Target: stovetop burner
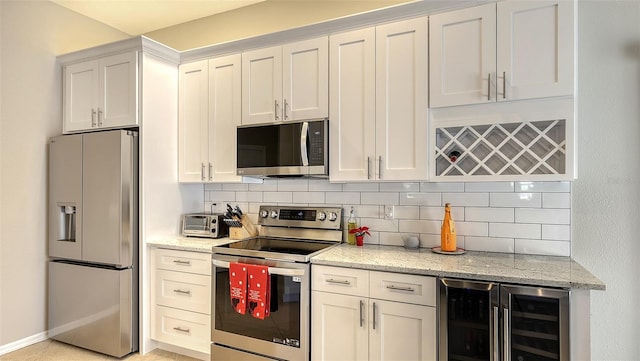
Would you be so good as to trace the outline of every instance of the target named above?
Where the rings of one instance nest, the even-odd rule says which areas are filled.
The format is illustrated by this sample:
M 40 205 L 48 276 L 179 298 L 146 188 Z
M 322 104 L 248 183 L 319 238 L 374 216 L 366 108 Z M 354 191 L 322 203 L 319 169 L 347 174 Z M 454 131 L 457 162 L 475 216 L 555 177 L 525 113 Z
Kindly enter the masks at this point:
M 256 237 L 238 241 L 224 245 L 218 246 L 213 248 L 213 253 L 265 258 L 303 262 L 308 262 L 311 257 L 319 252 L 337 244 L 334 242 L 329 242 L 310 240 L 284 239 L 261 237 Z

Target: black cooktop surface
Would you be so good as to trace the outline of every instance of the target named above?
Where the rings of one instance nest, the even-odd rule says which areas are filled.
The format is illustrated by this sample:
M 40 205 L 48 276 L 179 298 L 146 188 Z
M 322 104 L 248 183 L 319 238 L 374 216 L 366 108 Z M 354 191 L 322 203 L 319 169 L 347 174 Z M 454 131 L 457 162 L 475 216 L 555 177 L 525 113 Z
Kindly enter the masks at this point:
M 246 239 L 219 246 L 213 248 L 213 253 L 260 257 L 286 259 L 297 261 L 307 261 L 310 256 L 326 248 L 337 244 L 334 242 L 329 242 L 310 240 L 286 239 L 280 238 L 257 237 Z

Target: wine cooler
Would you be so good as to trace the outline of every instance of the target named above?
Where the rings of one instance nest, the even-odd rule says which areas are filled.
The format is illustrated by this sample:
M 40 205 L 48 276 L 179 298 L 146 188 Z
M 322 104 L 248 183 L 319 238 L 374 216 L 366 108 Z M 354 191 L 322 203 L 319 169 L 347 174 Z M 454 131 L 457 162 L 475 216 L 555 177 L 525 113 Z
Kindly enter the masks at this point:
M 440 279 L 440 346 L 439 353 L 441 361 L 447 360 L 470 361 L 481 360 L 504 361 L 548 361 L 555 360 L 566 361 L 570 360 L 569 349 L 569 290 L 509 285 L 489 282 L 480 282 L 449 279 Z

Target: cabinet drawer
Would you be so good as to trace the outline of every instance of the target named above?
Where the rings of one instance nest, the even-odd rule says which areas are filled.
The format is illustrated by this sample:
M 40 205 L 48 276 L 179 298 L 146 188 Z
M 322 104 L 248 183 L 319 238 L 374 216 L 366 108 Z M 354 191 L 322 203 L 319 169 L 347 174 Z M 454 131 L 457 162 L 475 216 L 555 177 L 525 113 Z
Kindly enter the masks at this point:
M 154 340 L 209 354 L 210 348 L 210 335 L 211 331 L 210 316 L 197 313 L 159 306 L 155 306 L 154 325 L 151 336 Z
M 159 269 L 200 274 L 205 275 L 211 275 L 211 255 L 207 253 L 202 253 L 182 251 L 162 249 L 155 249 L 155 268 Z
M 211 277 L 207 276 L 162 270 L 155 270 L 155 302 L 159 305 L 197 312 L 205 314 L 210 314 L 210 302 L 211 292 L 210 287 Z
M 371 271 L 370 276 L 370 297 L 379 299 L 409 303 L 432 306 L 436 306 L 436 279 L 432 277 L 392 273 Z
M 312 290 L 330 292 L 357 296 L 368 297 L 369 293 L 369 271 L 326 266 L 318 266 L 314 265 L 312 268 Z

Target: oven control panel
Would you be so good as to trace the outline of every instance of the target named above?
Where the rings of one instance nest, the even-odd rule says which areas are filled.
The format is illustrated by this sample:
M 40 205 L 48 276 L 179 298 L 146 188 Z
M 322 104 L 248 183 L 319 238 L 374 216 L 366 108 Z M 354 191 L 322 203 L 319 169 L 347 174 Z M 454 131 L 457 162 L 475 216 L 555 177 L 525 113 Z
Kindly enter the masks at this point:
M 294 227 L 328 229 L 341 229 L 342 223 L 342 208 L 336 207 L 306 207 L 284 206 L 264 206 L 260 206 L 258 223 L 263 226 L 271 226 Z

